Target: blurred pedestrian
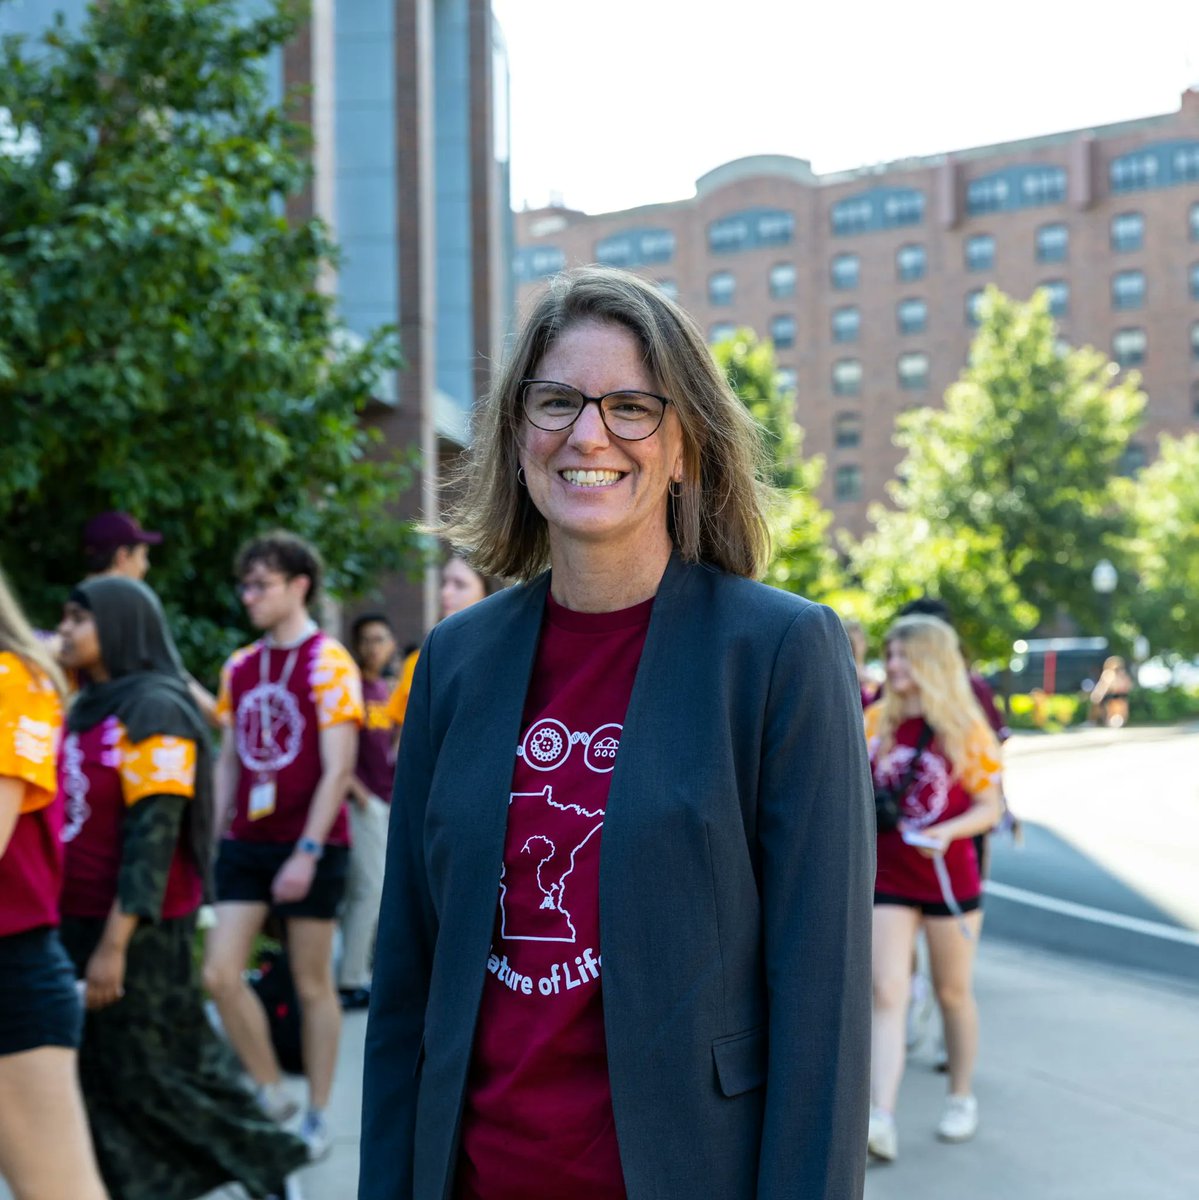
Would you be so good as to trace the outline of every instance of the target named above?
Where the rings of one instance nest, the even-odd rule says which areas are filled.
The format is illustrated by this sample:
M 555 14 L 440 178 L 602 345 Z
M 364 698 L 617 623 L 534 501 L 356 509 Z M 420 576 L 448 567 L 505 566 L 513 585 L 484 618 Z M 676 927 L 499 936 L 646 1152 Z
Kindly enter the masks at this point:
M 878 1160 L 897 1157 L 897 1137 L 894 1113 L 905 1061 L 905 1026 L 916 937 L 922 927 L 926 936 L 934 986 L 943 1021 L 949 1061 L 949 1094 L 937 1132 L 944 1141 L 964 1141 L 975 1135 L 979 1110 L 971 1086 L 977 1047 L 978 1015 L 972 991 L 972 968 L 981 922 L 981 877 L 973 837 L 994 825 L 1000 813 L 1000 763 L 998 743 L 969 687 L 956 634 L 945 622 L 924 615 L 899 619 L 888 632 L 885 644 L 886 687 L 883 697 L 864 714 L 879 823 L 873 930 L 874 1012 L 869 1149 Z
M 856 681 L 846 636 L 832 611 L 755 582 L 767 555 L 759 432 L 718 368 L 697 325 L 650 282 L 624 272 L 591 267 L 557 277 L 529 317 L 483 411 L 453 532 L 480 570 L 525 581 L 443 621 L 429 634 L 415 674 L 399 756 L 366 1051 L 360 1200 L 552 1196 L 604 1200 L 635 1196 L 842 1200 L 862 1193 L 867 1115 L 869 893 L 872 861 L 869 784 Z
M 387 673 L 394 662 L 397 646 L 390 623 L 383 613 L 365 613 L 352 622 L 351 643 L 361 673 L 365 718 L 358 742 L 357 760 L 349 788 L 352 843 L 341 923 L 342 947 L 338 975 L 339 992 L 343 1010 L 364 1009 L 369 1002 L 372 957 L 382 888 L 387 827 L 393 782 L 395 757 L 392 721 L 387 710 L 394 683 Z
M 879 686 L 870 675 L 866 665 L 867 641 L 865 630 L 861 623 L 855 619 L 842 617 L 842 623 L 849 640 L 853 655 L 859 685 L 861 702 L 864 710 L 878 696 Z
M 1132 689 L 1132 680 L 1122 656 L 1109 656 L 1105 661 L 1098 681 L 1090 694 L 1090 716 L 1093 723 L 1112 728 L 1121 728 L 1127 721 L 1129 713 L 1129 699 Z
M 77 1053 L 83 1016 L 72 969 L 57 933 L 63 862 L 61 843 L 62 805 L 56 794 L 55 753 L 61 730 L 65 682 L 51 654 L 30 627 L 4 577 L 0 574 L 0 1145 L 0 1174 L 18 1200 L 107 1200 L 95 1159 L 77 1079 Z
M 496 590 L 494 582 L 474 569 L 461 555 L 454 554 L 450 557 L 442 568 L 440 592 L 441 619 L 448 617 L 485 598 Z M 394 745 L 398 745 L 419 652 L 417 648 L 408 651 L 404 657 L 399 677 L 389 699 L 387 712 L 392 724 Z
M 207 1021 L 193 959 L 196 920 L 212 855 L 213 811 L 207 729 L 181 674 L 158 599 L 144 584 L 125 577 L 103 577 L 84 582 L 70 594 L 59 629 L 64 661 L 87 679 L 71 707 L 59 759 L 59 788 L 65 803 L 66 876 L 62 899 L 64 941 L 85 987 L 87 1014 L 80 1060 L 80 1076 L 100 1166 L 113 1200 L 190 1200 L 228 1182 L 240 1182 L 257 1198 L 277 1191 L 283 1177 L 306 1159 L 304 1144 L 267 1119 L 242 1081 L 235 1058 Z
M 144 581 L 149 569 L 149 547 L 162 544 L 163 534 L 143 529 L 137 519 L 128 513 L 119 511 L 108 511 L 93 517 L 85 526 L 83 538 L 87 579 L 112 575 Z M 210 726 L 216 727 L 216 698 L 185 670 L 180 666 L 194 700 Z
M 216 1003 L 226 1032 L 260 1091 L 261 1103 L 280 1120 L 295 1111 L 283 1090 L 280 1067 L 271 1044 L 265 1010 L 243 977 L 257 938 L 271 913 L 285 920 L 288 959 L 300 1004 L 304 1069 L 308 1084 L 308 1106 L 300 1129 L 314 1160 L 327 1154 L 331 1144 L 325 1115 L 337 1060 L 342 1015 L 332 968 L 332 943 L 347 876 L 350 836 L 346 797 L 354 767 L 363 711 L 360 672 L 344 646 L 320 630 L 308 611 L 319 595 L 323 566 L 315 548 L 294 534 L 279 530 L 253 539 L 240 550 L 235 568 L 249 620 L 264 636 L 231 656 L 222 671 L 218 710 L 225 727 L 216 772 L 217 824 L 222 835 L 215 872 L 217 922 L 207 939 L 203 978 Z

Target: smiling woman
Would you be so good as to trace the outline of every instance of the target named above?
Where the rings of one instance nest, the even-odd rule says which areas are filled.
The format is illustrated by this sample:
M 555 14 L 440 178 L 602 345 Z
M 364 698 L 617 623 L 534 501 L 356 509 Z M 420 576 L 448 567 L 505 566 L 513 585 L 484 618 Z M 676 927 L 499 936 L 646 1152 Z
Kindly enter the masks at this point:
M 759 432 L 715 364 L 695 323 L 657 288 L 621 271 L 591 267 L 556 278 L 528 321 L 485 406 L 448 533 L 482 570 L 523 581 L 441 622 L 428 637 L 413 681 L 400 749 L 366 1053 L 360 1200 L 487 1200 L 550 1195 L 592 1200 L 665 1195 L 830 1200 L 861 1193 L 866 1139 L 872 807 L 853 655 L 831 611 L 752 581 L 766 560 Z

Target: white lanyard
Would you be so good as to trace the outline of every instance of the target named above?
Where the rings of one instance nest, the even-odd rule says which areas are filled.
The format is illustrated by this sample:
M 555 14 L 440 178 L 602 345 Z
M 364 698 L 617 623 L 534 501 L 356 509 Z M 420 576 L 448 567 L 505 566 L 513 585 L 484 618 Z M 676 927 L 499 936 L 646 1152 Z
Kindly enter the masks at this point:
M 270 670 L 270 650 L 264 641 L 260 654 L 260 683 L 259 696 L 260 718 L 260 735 L 267 748 L 274 749 L 274 739 L 270 719 L 270 707 L 267 688 Z M 297 662 L 300 647 L 296 646 L 290 652 L 285 662 L 283 671 L 275 686 L 284 691 Z

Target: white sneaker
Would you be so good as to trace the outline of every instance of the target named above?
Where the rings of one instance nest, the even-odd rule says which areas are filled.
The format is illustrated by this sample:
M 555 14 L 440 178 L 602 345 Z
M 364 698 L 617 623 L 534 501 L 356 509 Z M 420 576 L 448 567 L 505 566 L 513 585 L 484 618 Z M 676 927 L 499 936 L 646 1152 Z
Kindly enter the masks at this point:
M 283 1124 L 293 1117 L 299 1110 L 299 1104 L 286 1091 L 282 1083 L 259 1086 L 256 1095 L 258 1105 L 269 1118 L 279 1124 Z
M 972 1095 L 963 1096 L 950 1094 L 947 1098 L 942 1117 L 937 1129 L 937 1137 L 946 1142 L 963 1142 L 973 1138 L 978 1128 L 979 1120 L 977 1099 Z
M 897 1155 L 898 1140 L 896 1123 L 892 1114 L 881 1108 L 872 1107 L 870 1113 L 868 1139 L 868 1151 L 871 1157 L 886 1162 L 894 1161 Z
M 310 1111 L 306 1113 L 297 1135 L 307 1144 L 309 1162 L 316 1162 L 326 1157 L 331 1151 L 331 1138 L 324 1116 Z

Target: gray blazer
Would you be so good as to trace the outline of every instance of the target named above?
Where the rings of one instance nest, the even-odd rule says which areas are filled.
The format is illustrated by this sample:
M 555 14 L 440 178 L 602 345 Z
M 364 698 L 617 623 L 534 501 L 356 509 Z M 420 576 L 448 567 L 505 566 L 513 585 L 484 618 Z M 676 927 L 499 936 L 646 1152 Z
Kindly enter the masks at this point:
M 629 1200 L 851 1200 L 862 1195 L 867 1127 L 874 815 L 858 688 L 847 639 L 833 611 L 775 589 L 675 558 L 657 593 L 612 778 L 601 845 L 600 893 L 603 1005 L 615 1126 Z M 458 1130 L 496 908 L 511 782 L 523 705 L 539 637 L 548 577 L 486 599 L 436 627 L 426 641 L 413 682 L 396 775 L 366 1048 L 359 1200 L 449 1200 L 458 1151 Z

